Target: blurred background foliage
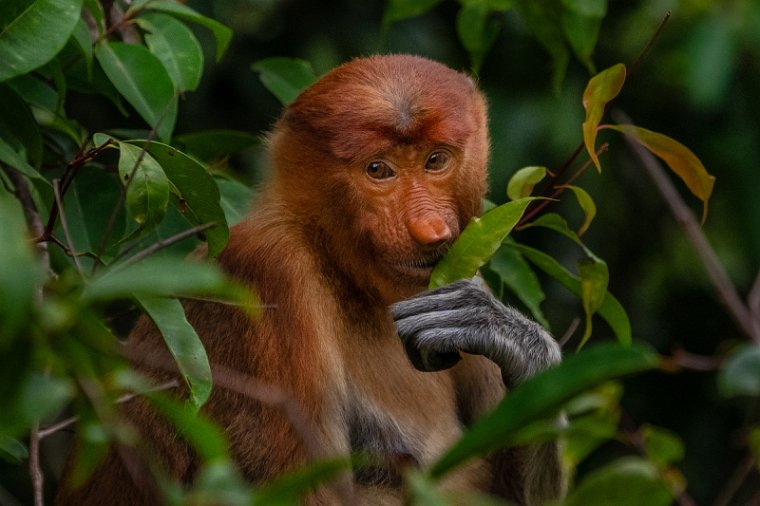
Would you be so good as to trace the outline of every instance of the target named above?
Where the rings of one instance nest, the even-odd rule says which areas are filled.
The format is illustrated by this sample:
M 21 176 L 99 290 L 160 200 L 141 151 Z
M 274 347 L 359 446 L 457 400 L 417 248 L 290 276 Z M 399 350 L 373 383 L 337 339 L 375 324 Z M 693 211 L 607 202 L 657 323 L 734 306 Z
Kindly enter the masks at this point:
M 747 294 L 757 273 L 760 248 L 760 92 L 760 4 L 753 0 L 645 0 L 610 3 L 592 59 L 601 70 L 619 61 L 631 65 L 668 11 L 673 15 L 645 60 L 629 79 L 616 103 L 638 124 L 672 136 L 691 148 L 717 178 L 705 231 L 742 294 Z M 250 67 L 253 62 L 276 54 L 311 61 L 318 75 L 349 58 L 380 52 L 412 52 L 467 70 L 471 63 L 455 32 L 459 3 L 445 0 L 427 13 L 383 27 L 383 0 L 219 0 L 188 2 L 193 7 L 230 26 L 235 34 L 229 52 L 220 64 L 211 64 L 198 92 L 188 95 L 180 108 L 179 128 L 233 128 L 256 132 L 266 131 L 280 112 L 280 103 L 263 87 Z M 579 183 L 592 193 L 600 213 L 584 238 L 589 247 L 609 263 L 610 289 L 629 311 L 635 338 L 652 343 L 664 355 L 679 349 L 705 356 L 720 355 L 744 339 L 715 297 L 704 270 L 659 195 L 618 136 L 602 132 L 600 141 L 612 143 L 610 151 L 603 156 L 604 173 L 587 172 Z M 492 143 L 491 199 L 501 202 L 510 175 L 527 164 L 559 168 L 580 142 L 583 111 L 580 98 L 590 73 L 580 61 L 571 60 L 559 90 L 553 84 L 550 54 L 533 38 L 514 11 L 498 16 L 503 26 L 479 71 L 479 80 L 489 99 Z M 623 403 L 633 422 L 648 421 L 682 435 L 687 450 L 681 468 L 687 479 L 691 496 L 700 504 L 713 502 L 727 484 L 742 455 L 739 443 L 747 399 L 719 397 L 714 372 L 682 372 L 676 375 L 653 371 L 627 381 Z M 543 310 L 560 335 L 578 312 L 578 300 L 549 281 Z M 255 183 L 266 169 L 260 145 L 230 164 L 240 178 Z M 586 462 L 590 468 L 617 452 L 616 444 L 607 444 Z M 558 241 L 557 236 L 530 232 L 534 242 Z M 592 339 L 608 339 L 601 324 Z M 566 256 L 578 254 L 568 240 Z M 551 244 L 552 252 L 561 251 L 562 244 Z
M 660 196 L 618 134 L 600 133 L 600 142 L 610 142 L 610 150 L 602 156 L 603 174 L 588 170 L 579 183 L 592 194 L 600 212 L 583 241 L 610 266 L 610 290 L 628 311 L 635 339 L 651 343 L 663 356 L 684 351 L 702 358 L 694 363 L 707 371 L 648 372 L 625 381 L 624 422 L 636 427 L 645 422 L 672 431 L 682 438 L 686 449 L 679 467 L 688 482 L 688 492 L 697 504 L 719 504 L 746 455 L 746 424 L 758 417 L 757 396 L 748 407 L 747 398 L 719 396 L 715 370 L 719 359 L 745 339 L 718 301 L 701 264 Z M 652 49 L 628 80 L 615 104 L 639 125 L 672 136 L 691 148 L 717 180 L 704 230 L 743 296 L 749 291 L 757 275 L 760 244 L 760 172 L 756 167 L 760 152 L 760 4 L 755 0 L 633 0 L 609 3 L 592 59 L 598 69 L 635 61 L 668 11 L 673 15 Z M 424 14 L 392 23 L 383 23 L 387 0 L 188 0 L 187 5 L 230 27 L 235 34 L 224 58 L 215 63 L 213 34 L 203 29 L 194 30 L 206 54 L 204 75 L 197 90 L 181 97 L 175 142 L 181 145 L 184 134 L 211 129 L 236 129 L 263 136 L 281 112 L 280 102 L 262 85 L 252 67 L 256 61 L 276 55 L 308 60 L 318 75 L 350 58 L 381 52 L 409 52 L 432 58 L 466 71 L 473 64 L 456 31 L 460 2 L 444 0 Z M 504 202 L 506 182 L 517 169 L 531 164 L 559 168 L 581 142 L 582 94 L 589 77 L 589 62 L 570 57 L 566 72 L 558 72 L 548 51 L 534 37 L 514 10 L 495 14 L 488 20 L 501 26 L 478 65 L 478 80 L 489 98 L 492 147 L 490 200 Z M 110 100 L 71 89 L 67 96 L 66 112 L 93 133 L 117 124 L 136 129 L 146 128 L 136 113 L 126 120 Z M 542 306 L 556 336 L 561 336 L 581 311 L 579 300 L 545 277 L 546 300 Z M 216 166 L 216 170 L 254 185 L 267 170 L 262 141 Z M 578 257 L 578 249 L 570 242 L 540 230 L 520 231 L 520 238 L 569 264 Z M 578 470 L 581 475 L 630 450 L 612 441 L 594 451 Z M 583 217 L 571 198 L 561 212 L 580 224 Z M 750 476 L 756 485 L 735 498 L 742 505 L 757 493 L 757 470 Z M 591 340 L 611 340 L 611 331 L 600 322 Z M 687 196 L 697 214 L 701 203 Z M 0 476 L 10 469 L 0 462 Z

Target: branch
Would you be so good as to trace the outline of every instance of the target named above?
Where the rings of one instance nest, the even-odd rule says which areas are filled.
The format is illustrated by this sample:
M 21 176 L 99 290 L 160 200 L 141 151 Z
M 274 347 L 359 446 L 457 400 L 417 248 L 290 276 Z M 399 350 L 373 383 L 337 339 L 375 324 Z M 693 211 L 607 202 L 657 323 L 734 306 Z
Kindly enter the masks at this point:
M 180 383 L 175 379 L 159 385 L 144 392 L 124 394 L 117 399 L 116 403 L 119 404 L 127 402 L 145 393 L 155 392 L 173 389 L 178 387 Z M 76 423 L 80 419 L 76 416 L 72 416 L 49 426 L 43 429 L 40 429 L 38 433 L 40 440 L 59 431 L 69 427 Z
M 56 207 L 59 212 L 61 224 L 67 244 L 67 249 L 73 253 L 74 251 L 74 245 L 73 243 L 64 211 L 62 197 L 60 181 L 57 179 L 53 181 L 53 185 Z M 71 256 L 78 271 L 81 275 L 83 271 L 77 254 L 72 254 Z
M 33 198 L 27 179 L 22 174 L 2 164 L 2 168 L 14 185 L 15 194 L 21 204 L 29 228 L 35 237 L 41 237 L 45 231 L 40 215 Z M 29 471 L 33 489 L 34 506 L 44 506 L 44 476 L 40 464 L 39 444 L 40 440 L 39 433 L 39 424 L 36 420 L 30 427 L 29 446 Z M 41 260 L 45 266 L 46 272 L 50 272 L 50 259 L 48 246 L 47 242 L 37 242 L 37 248 L 40 254 Z M 37 290 L 36 296 L 40 304 L 43 298 L 43 287 L 41 283 Z
M 630 147 L 654 183 L 657 189 L 670 209 L 678 224 L 685 233 L 703 264 L 720 300 L 741 331 L 755 343 L 760 345 L 760 334 L 749 310 L 739 296 L 736 288 L 730 279 L 722 263 L 704 234 L 698 221 L 691 210 L 685 203 L 671 181 L 664 172 L 661 165 L 654 155 L 636 141 L 633 134 L 626 132 L 624 136 Z M 615 120 L 621 124 L 630 124 L 631 120 L 623 112 L 617 112 Z
M 132 265 L 157 252 L 177 242 L 215 226 L 214 221 L 196 226 L 178 233 L 168 238 L 159 240 L 159 241 L 140 251 L 117 266 L 120 269 Z

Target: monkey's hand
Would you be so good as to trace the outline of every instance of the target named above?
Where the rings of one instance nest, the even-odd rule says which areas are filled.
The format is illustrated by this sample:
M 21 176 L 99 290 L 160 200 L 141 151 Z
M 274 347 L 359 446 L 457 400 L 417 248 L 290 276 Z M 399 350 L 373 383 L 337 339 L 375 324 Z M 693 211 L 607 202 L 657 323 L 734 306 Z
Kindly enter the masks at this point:
M 492 295 L 471 281 L 460 281 L 441 288 L 432 290 L 392 305 L 391 311 L 407 354 L 414 366 L 420 371 L 437 371 L 452 367 L 461 359 L 460 352 L 483 355 L 500 366 L 505 386 L 512 387 L 536 373 L 561 361 L 561 352 L 559 346 L 549 333 L 539 325 L 512 308 L 504 305 Z

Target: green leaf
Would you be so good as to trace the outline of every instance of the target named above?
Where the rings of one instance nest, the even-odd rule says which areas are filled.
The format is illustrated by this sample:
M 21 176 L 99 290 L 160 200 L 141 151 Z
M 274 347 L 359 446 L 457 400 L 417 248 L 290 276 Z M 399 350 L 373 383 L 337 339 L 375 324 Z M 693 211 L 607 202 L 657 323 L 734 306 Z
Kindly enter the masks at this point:
M 760 426 L 755 426 L 749 431 L 748 442 L 749 448 L 756 461 L 756 467 L 760 470 Z
M 28 322 L 33 309 L 35 296 L 43 277 L 42 267 L 39 263 L 31 242 L 21 206 L 18 201 L 0 185 L 0 238 L 0 309 L 0 350 L 6 350 L 16 335 Z
M 715 177 L 708 173 L 701 161 L 690 149 L 677 141 L 665 135 L 632 125 L 606 125 L 603 127 L 612 129 L 626 134 L 663 160 L 670 168 L 686 185 L 691 192 L 703 202 L 703 212 L 702 221 L 706 220 L 709 199 L 712 193 L 715 181 Z
M 79 20 L 82 0 L 32 0 L 24 2 L 25 8 L 19 12 L 2 12 L 6 9 L 10 10 L 14 7 L 13 2 L 4 1 L 0 6 L 0 22 L 4 22 L 0 29 L 0 82 L 28 72 L 48 62 L 64 47 Z
M 427 12 L 441 2 L 441 0 L 388 0 L 383 19 L 383 25 L 387 27 L 391 23 L 409 18 L 418 16 Z
M 168 73 L 174 85 L 175 90 L 182 92 L 195 90 L 199 84 L 203 69 L 203 54 L 201 46 L 193 33 L 185 24 L 166 14 L 154 13 L 148 13 L 140 17 L 136 21 L 143 29 L 149 32 L 145 37 L 145 42 L 152 53 L 161 61 Z
M 208 29 L 213 33 L 216 43 L 216 60 L 219 61 L 228 47 L 232 37 L 232 31 L 227 27 L 218 22 L 199 13 L 183 4 L 174 1 L 164 0 L 158 0 L 149 2 L 145 5 L 145 9 L 167 13 L 184 20 L 198 24 Z
M 127 196 L 126 200 L 127 208 L 136 222 L 145 230 L 153 228 L 160 222 L 165 214 L 169 199 L 169 181 L 161 166 L 151 155 L 134 145 L 124 142 L 119 142 L 120 155 L 119 160 L 119 174 L 123 183 L 127 188 Z
M 473 70 L 476 74 L 481 66 L 485 55 L 495 42 L 501 28 L 501 20 L 492 15 L 492 11 L 487 0 L 472 0 L 464 2 L 457 16 L 456 23 L 457 31 L 460 41 L 470 54 Z
M 626 457 L 613 462 L 587 476 L 567 498 L 561 505 L 566 506 L 610 505 L 621 506 L 640 506 L 644 497 L 648 506 L 668 506 L 672 504 L 674 497 L 672 492 L 660 476 L 655 466 L 639 458 L 633 457 Z
M 102 6 L 99 0 L 84 0 L 84 7 L 91 14 L 98 32 L 98 35 L 102 35 L 105 31 L 105 14 Z
M 8 144 L 6 143 L 5 139 L 0 138 L 0 161 L 6 164 L 29 178 L 33 178 L 50 186 L 50 184 L 38 171 L 28 164 L 26 160 Z
M 7 140 L 14 139 L 24 147 L 26 158 L 34 165 L 38 167 L 41 161 L 43 149 L 42 136 L 38 125 L 28 105 L 12 88 L 4 84 L 0 84 L 0 107 L 2 111 L 0 118 L 0 138 Z
M 595 73 L 595 68 L 591 56 L 597 41 L 602 18 L 607 14 L 607 0 L 563 0 L 563 4 L 566 8 L 563 14 L 563 28 L 566 36 L 577 57 L 587 68 L 591 73 Z
M 173 140 L 173 144 L 187 153 L 196 157 L 203 162 L 213 162 L 224 158 L 232 154 L 259 143 L 260 137 L 243 131 L 227 130 L 209 130 L 205 131 L 178 135 Z
M 533 198 L 523 198 L 499 206 L 489 211 L 479 218 L 474 217 L 440 262 L 436 266 L 431 274 L 430 288 L 440 287 L 460 279 L 465 279 L 473 277 L 479 268 L 486 264 L 518 222 Z
M 28 450 L 19 440 L 0 434 L 0 458 L 9 463 L 17 465 L 27 460 L 29 455 Z
M 241 478 L 232 462 L 228 460 L 210 462 L 202 468 L 199 474 L 195 479 L 191 490 L 180 504 L 194 504 L 245 505 L 254 504 L 251 500 L 251 487 Z
M 511 391 L 494 410 L 477 421 L 470 430 L 433 465 L 430 472 L 435 477 L 440 477 L 470 458 L 483 455 L 501 447 L 509 446 L 515 434 L 530 423 L 555 414 L 564 403 L 590 389 L 612 379 L 653 368 L 658 364 L 658 357 L 650 348 L 637 344 L 626 348 L 616 344 L 607 343 L 591 347 L 567 358 L 557 366 L 546 370 L 530 378 Z
M 138 302 L 149 316 L 161 333 L 168 348 L 176 361 L 182 375 L 190 388 L 190 396 L 192 404 L 199 409 L 209 398 L 212 387 L 211 371 L 206 351 L 197 334 L 186 318 L 182 304 L 176 299 L 143 296 L 137 298 Z
M 619 401 L 622 395 L 622 388 L 618 382 L 608 382 L 590 392 L 586 392 L 566 405 L 564 409 L 569 417 L 569 425 L 563 433 L 563 454 L 565 461 L 574 467 L 584 460 L 592 451 L 608 440 L 615 438 L 618 430 L 620 415 Z
M 97 59 L 108 78 L 119 92 L 151 127 L 155 129 L 160 139 L 169 140 L 173 131 L 177 112 L 177 102 L 172 81 L 161 61 L 144 46 L 104 40 L 96 45 L 95 52 Z
M 565 236 L 574 242 L 583 250 L 587 257 L 594 259 L 599 260 L 597 256 L 583 243 L 578 235 L 573 231 L 572 231 L 564 218 L 558 214 L 554 213 L 547 213 L 542 215 L 537 219 L 523 226 L 523 228 L 538 227 L 548 228 Z
M 220 205 L 220 194 L 214 178 L 209 174 L 205 167 L 192 158 L 178 150 L 168 145 L 152 141 L 147 147 L 148 153 L 158 161 L 171 183 L 180 194 L 173 197 L 172 201 L 191 224 L 198 225 L 214 223 L 214 226 L 203 232 L 208 243 L 208 253 L 211 258 L 216 257 L 225 247 L 229 238 L 229 231 L 224 212 Z M 140 147 L 147 145 L 144 141 L 131 141 Z
M 531 195 L 536 184 L 540 182 L 545 178 L 547 171 L 546 167 L 538 166 L 529 166 L 520 169 L 513 174 L 508 183 L 507 188 L 507 196 L 512 200 L 516 200 L 520 198 L 527 197 Z
M 674 432 L 648 424 L 641 427 L 641 434 L 644 444 L 646 455 L 651 461 L 661 468 L 665 468 L 683 459 L 684 455 L 684 446 L 682 441 Z
M 580 236 L 585 233 L 596 215 L 596 207 L 594 202 L 590 195 L 583 189 L 579 187 L 571 185 L 565 187 L 573 192 L 579 205 L 584 213 L 584 221 L 577 233 Z
M 521 244 L 510 244 L 510 246 L 518 249 L 529 260 L 546 273 L 555 279 L 576 296 L 581 297 L 581 290 L 580 279 L 569 272 L 554 259 L 540 251 Z M 621 345 L 630 345 L 632 338 L 630 321 L 623 307 L 611 293 L 607 292 L 603 302 L 597 312 L 611 327 Z
M 754 345 L 747 345 L 742 347 L 735 353 L 730 356 L 723 365 L 718 376 L 718 384 L 723 395 L 728 396 L 748 395 L 751 396 L 760 396 L 760 346 Z
M 91 280 L 82 293 L 83 301 L 108 300 L 130 298 L 134 294 L 141 296 L 165 296 L 174 297 L 184 295 L 220 296 L 228 299 L 230 286 L 220 272 L 210 264 L 184 261 L 174 258 L 148 258 L 124 267 L 116 266 Z
M 553 75 L 553 88 L 558 92 L 561 87 L 569 61 L 570 55 L 563 35 L 562 22 L 563 9 L 561 3 L 555 0 L 518 0 L 516 4 L 517 12 L 532 34 L 546 49 L 552 57 Z
M 190 443 L 205 463 L 229 463 L 228 445 L 225 436 L 220 428 L 192 407 L 181 404 L 168 396 L 158 392 L 148 392 L 144 393 L 165 417 L 176 426 L 180 435 Z
M 88 75 L 91 75 L 93 56 L 92 40 L 91 35 L 86 23 L 83 18 L 80 18 L 77 23 L 71 37 L 72 40 L 85 60 Z
M 351 460 L 346 458 L 339 458 L 335 459 L 324 460 L 313 463 L 301 469 L 288 473 L 261 487 L 255 491 L 252 503 L 271 506 L 288 506 L 300 503 L 303 496 L 320 484 L 336 478 L 338 474 L 351 468 Z
M 549 324 L 540 307 L 541 302 L 546 298 L 535 273 L 523 256 L 518 250 L 502 245 L 490 259 L 488 266 L 490 270 L 497 274 L 503 283 L 507 285 L 526 306 L 537 321 L 545 328 L 549 328 Z
M 252 69 L 259 73 L 259 77 L 264 86 L 278 98 L 283 105 L 287 105 L 294 101 L 299 94 L 317 79 L 310 63 L 304 60 L 282 57 L 273 57 L 254 62 Z
M 609 278 L 608 268 L 605 262 L 596 259 L 588 258 L 578 261 L 578 267 L 580 278 L 581 298 L 585 316 L 585 330 L 583 335 L 579 344 L 579 349 L 584 345 L 590 337 L 592 332 L 592 317 L 600 308 L 606 297 Z
M 46 421 L 51 417 L 60 413 L 73 396 L 75 389 L 69 380 L 50 376 L 40 373 L 32 373 L 23 379 L 19 396 L 10 413 L 5 413 L 4 416 L 9 416 L 27 423 Z
M 224 212 L 228 225 L 232 226 L 244 219 L 251 204 L 252 198 L 252 193 L 251 188 L 244 184 L 234 180 L 228 179 L 217 178 L 216 181 L 221 195 L 220 204 Z
M 405 477 L 405 481 L 409 495 L 411 499 L 410 504 L 416 506 L 452 506 L 454 503 L 447 496 L 444 492 L 439 489 L 435 481 L 419 470 L 411 470 Z
M 616 64 L 592 77 L 589 81 L 583 95 L 583 105 L 586 112 L 585 120 L 582 125 L 585 146 L 598 171 L 602 170 L 596 151 L 595 143 L 599 124 L 604 114 L 607 104 L 618 95 L 625 81 L 626 75 L 626 67 L 622 64 Z

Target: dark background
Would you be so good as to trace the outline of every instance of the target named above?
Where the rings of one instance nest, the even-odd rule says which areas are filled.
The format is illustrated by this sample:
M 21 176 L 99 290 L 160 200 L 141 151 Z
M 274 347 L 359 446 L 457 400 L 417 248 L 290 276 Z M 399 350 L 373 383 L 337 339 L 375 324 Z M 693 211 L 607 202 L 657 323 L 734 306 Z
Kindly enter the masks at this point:
M 760 2 L 753 0 L 642 0 L 610 3 L 593 60 L 599 69 L 635 60 L 668 10 L 673 16 L 648 57 L 629 79 L 615 105 L 641 126 L 672 136 L 691 148 L 717 180 L 704 230 L 743 296 L 753 284 L 760 264 Z M 235 34 L 230 48 L 220 63 L 213 62 L 214 40 L 204 29 L 195 30 L 205 47 L 207 66 L 200 89 L 182 99 L 177 134 L 215 128 L 235 129 L 264 134 L 279 114 L 280 104 L 260 83 L 251 66 L 257 60 L 277 55 L 307 59 L 319 74 L 352 57 L 382 52 L 409 52 L 432 58 L 465 71 L 470 62 L 456 35 L 455 21 L 459 3 L 447 0 L 425 15 L 382 29 L 383 0 L 190 0 L 187 4 L 231 27 Z M 610 266 L 610 290 L 628 310 L 636 339 L 646 341 L 666 355 L 679 348 L 698 355 L 720 356 L 744 339 L 718 301 L 701 264 L 655 188 L 617 134 L 607 131 L 600 134 L 600 142 L 610 142 L 610 151 L 602 157 L 603 174 L 590 170 L 577 182 L 591 193 L 599 212 L 583 241 Z M 580 63 L 572 60 L 560 91 L 553 88 L 550 56 L 531 36 L 514 12 L 508 12 L 499 38 L 485 59 L 478 79 L 489 100 L 492 146 L 490 199 L 504 201 L 506 183 L 513 172 L 526 165 L 561 166 L 581 141 L 582 93 L 590 74 Z M 688 481 L 688 492 L 698 504 L 712 504 L 725 488 L 742 457 L 742 428 L 758 410 L 745 399 L 725 399 L 718 394 L 715 372 L 649 373 L 631 378 L 625 383 L 624 418 L 634 424 L 650 423 L 672 430 L 684 439 L 686 456 L 679 466 Z M 542 306 L 555 334 L 561 336 L 582 311 L 579 300 L 548 279 L 543 281 L 548 298 Z M 522 232 L 519 239 L 537 246 L 571 267 L 578 255 L 577 247 L 556 235 Z M 232 158 L 229 169 L 242 180 L 254 184 L 267 169 L 261 145 Z M 84 108 L 88 128 L 113 125 L 113 107 L 85 96 L 79 105 L 73 97 L 69 110 Z M 592 469 L 627 449 L 623 445 L 609 444 L 594 452 L 578 472 Z M 570 199 L 563 212 L 577 228 L 583 218 Z M 611 331 L 599 319 L 592 340 L 612 340 Z M 684 190 L 683 196 L 698 214 L 702 205 Z
M 760 152 L 760 5 L 753 1 L 611 1 L 593 60 L 600 70 L 619 62 L 632 64 L 668 10 L 673 15 L 647 59 L 628 80 L 621 97 L 614 103 L 639 125 L 672 136 L 693 149 L 717 180 L 705 231 L 742 294 L 747 293 L 757 273 L 760 256 Z M 219 65 L 211 62 L 212 41 L 206 37 L 210 63 L 200 91 L 187 96 L 180 110 L 179 132 L 205 128 L 228 128 L 265 132 L 280 112 L 279 102 L 261 86 L 250 64 L 271 55 L 308 59 L 319 74 L 350 58 L 380 52 L 410 52 L 430 57 L 465 71 L 469 66 L 468 56 L 456 37 L 455 18 L 459 3 L 446 0 L 428 14 L 395 24 L 384 34 L 381 25 L 384 1 L 323 1 L 221 0 L 189 4 L 232 27 L 235 34 L 230 50 Z M 610 266 L 611 290 L 628 309 L 636 339 L 647 341 L 667 355 L 677 348 L 704 355 L 722 354 L 744 338 L 721 307 L 699 261 L 648 178 L 616 134 L 604 132 L 599 140 L 612 143 L 603 160 L 603 174 L 588 171 L 578 183 L 591 192 L 600 212 L 584 240 Z M 501 202 L 509 175 L 526 164 L 559 168 L 580 142 L 583 117 L 581 94 L 590 74 L 579 62 L 572 61 L 560 92 L 552 88 L 550 57 L 513 13 L 508 13 L 500 36 L 484 62 L 478 78 L 489 99 L 492 142 L 491 199 Z M 740 458 L 741 427 L 752 408 L 742 399 L 727 400 L 718 395 L 714 372 L 661 373 L 657 371 L 627 380 L 624 401 L 626 415 L 635 425 L 647 422 L 673 430 L 685 440 L 686 456 L 680 467 L 688 481 L 688 493 L 700 504 L 711 504 L 724 488 Z M 558 336 L 581 311 L 579 301 L 548 281 L 544 310 Z M 535 234 L 519 238 L 539 245 L 570 266 L 577 252 L 573 245 L 554 235 Z M 232 163 L 239 176 L 254 183 L 265 169 L 265 160 L 255 148 Z M 611 443 L 593 454 L 580 471 L 594 467 L 624 449 Z M 611 339 L 610 331 L 600 321 L 593 339 Z M 683 193 L 697 213 L 701 212 L 699 201 Z

